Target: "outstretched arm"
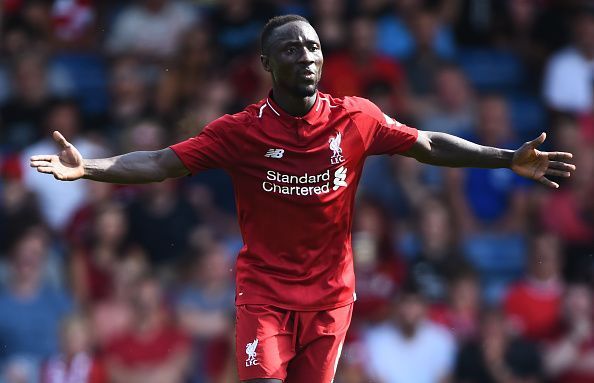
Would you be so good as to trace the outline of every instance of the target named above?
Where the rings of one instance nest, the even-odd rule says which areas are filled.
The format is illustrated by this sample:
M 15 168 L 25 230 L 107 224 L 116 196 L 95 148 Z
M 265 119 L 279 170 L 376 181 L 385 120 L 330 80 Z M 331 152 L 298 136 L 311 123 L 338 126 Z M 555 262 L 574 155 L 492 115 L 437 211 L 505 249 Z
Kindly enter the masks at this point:
M 564 152 L 545 152 L 535 149 L 547 139 L 545 132 L 533 140 L 525 143 L 515 151 L 479 145 L 455 136 L 444 133 L 424 131 L 420 131 L 417 141 L 404 155 L 414 158 L 421 162 L 434 165 L 454 167 L 505 168 L 509 168 L 521 176 L 536 180 L 547 186 L 558 188 L 558 184 L 550 180 L 545 176 L 569 177 L 576 166 L 564 162 L 572 158 L 572 154 Z
M 84 159 L 75 147 L 70 143 L 58 132 L 53 132 L 53 138 L 61 147 L 60 153 L 56 155 L 37 155 L 30 158 L 30 165 L 42 173 L 52 174 L 57 180 L 70 181 L 82 178 L 111 183 L 132 184 L 158 182 L 171 178 L 187 175 L 189 172 L 173 151 L 168 148 L 156 151 L 145 151 L 133 152 L 114 157 L 101 159 Z

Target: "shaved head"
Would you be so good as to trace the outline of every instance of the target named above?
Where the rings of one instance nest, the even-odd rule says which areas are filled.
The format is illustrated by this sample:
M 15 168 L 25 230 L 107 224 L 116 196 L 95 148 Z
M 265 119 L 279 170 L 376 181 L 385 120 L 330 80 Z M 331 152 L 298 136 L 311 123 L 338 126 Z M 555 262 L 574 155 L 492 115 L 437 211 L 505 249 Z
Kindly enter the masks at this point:
M 275 29 L 289 23 L 298 21 L 310 24 L 308 20 L 304 17 L 297 15 L 291 14 L 289 15 L 277 16 L 270 19 L 264 27 L 261 34 L 261 54 L 266 55 L 270 52 L 270 47 L 271 37 Z

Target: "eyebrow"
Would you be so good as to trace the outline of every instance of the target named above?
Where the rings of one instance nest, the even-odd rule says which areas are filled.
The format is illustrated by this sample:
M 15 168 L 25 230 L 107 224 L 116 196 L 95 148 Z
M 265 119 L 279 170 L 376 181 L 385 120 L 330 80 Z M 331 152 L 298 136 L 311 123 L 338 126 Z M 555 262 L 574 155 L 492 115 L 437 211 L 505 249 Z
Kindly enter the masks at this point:
M 296 45 L 304 45 L 313 44 L 320 45 L 320 42 L 316 40 L 307 40 L 302 43 L 300 40 L 289 40 L 285 41 L 273 42 L 271 43 L 276 44 L 283 46 Z

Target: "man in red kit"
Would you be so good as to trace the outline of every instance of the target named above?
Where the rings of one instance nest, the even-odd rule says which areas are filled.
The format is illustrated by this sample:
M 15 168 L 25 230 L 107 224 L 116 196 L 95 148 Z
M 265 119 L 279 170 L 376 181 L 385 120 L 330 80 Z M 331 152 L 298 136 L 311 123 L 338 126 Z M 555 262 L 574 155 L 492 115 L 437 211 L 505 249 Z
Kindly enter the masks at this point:
M 354 197 L 365 158 L 370 155 L 399 153 L 429 164 L 461 167 L 510 168 L 519 174 L 539 181 L 548 186 L 559 187 L 545 176 L 569 176 L 575 166 L 563 162 L 572 156 L 568 153 L 537 151 L 536 147 L 545 140 L 544 134 L 515 151 L 481 146 L 447 134 L 420 131 L 401 124 L 383 113 L 370 101 L 355 97 L 334 98 L 317 90 L 322 70 L 323 58 L 319 38 L 307 20 L 299 16 L 289 15 L 272 18 L 266 25 L 261 36 L 261 62 L 272 78 L 273 85 L 268 97 L 234 115 L 226 115 L 212 122 L 196 137 L 158 151 L 134 152 L 106 159 L 83 159 L 75 148 L 57 131 L 53 136 L 63 149 L 58 155 L 39 155 L 31 158 L 31 166 L 60 180 L 88 179 L 116 183 L 146 183 L 193 174 L 209 168 L 223 168 L 230 174 L 234 184 L 239 221 L 244 243 L 237 260 L 236 302 L 237 308 L 236 339 L 236 356 L 240 379 L 245 383 L 328 383 L 332 381 L 356 297 L 351 244 L 351 226 Z

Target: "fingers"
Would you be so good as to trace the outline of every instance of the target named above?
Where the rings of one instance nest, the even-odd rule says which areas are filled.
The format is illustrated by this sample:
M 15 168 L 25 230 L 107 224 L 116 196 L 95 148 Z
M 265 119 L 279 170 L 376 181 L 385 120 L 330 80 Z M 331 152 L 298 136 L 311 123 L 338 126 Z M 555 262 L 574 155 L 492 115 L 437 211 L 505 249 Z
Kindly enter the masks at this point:
M 560 177 L 566 177 L 564 178 L 570 177 L 571 173 L 569 171 L 565 171 L 548 168 L 545 172 L 546 175 Z
M 38 168 L 37 166 L 37 171 L 41 173 L 50 174 L 54 174 L 55 168 L 51 166 L 39 166 Z
M 554 169 L 566 171 L 573 171 L 577 168 L 576 167 L 575 165 L 557 161 L 550 161 L 549 163 L 549 167 L 550 169 Z
M 30 164 L 31 167 L 50 166 L 52 166 L 52 163 L 49 161 L 31 161 Z
M 529 142 L 530 145 L 534 148 L 535 148 L 540 145 L 545 141 L 546 137 L 546 133 L 544 131 L 540 136 Z
M 546 156 L 547 155 L 549 160 L 558 160 L 562 161 L 572 159 L 573 157 L 572 153 L 564 152 L 546 152 Z
M 71 145 L 64 137 L 60 132 L 56 131 L 54 131 L 53 134 L 53 138 L 62 148 L 63 149 L 67 149 L 71 147 Z
M 30 159 L 31 162 L 36 161 L 50 161 L 53 159 L 54 155 L 37 155 L 30 157 Z
M 544 185 L 549 187 L 556 188 L 554 189 L 559 188 L 559 185 L 543 176 L 537 180 Z

